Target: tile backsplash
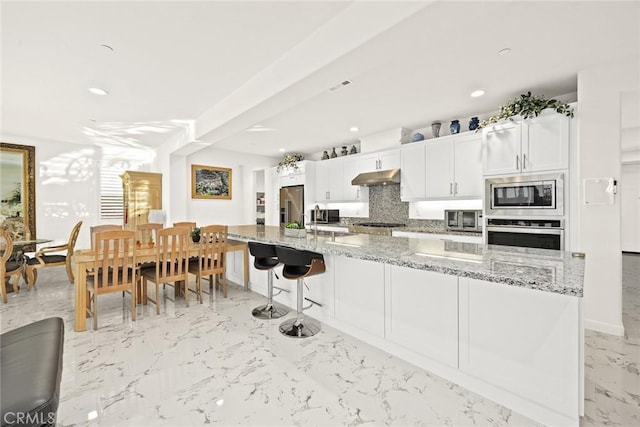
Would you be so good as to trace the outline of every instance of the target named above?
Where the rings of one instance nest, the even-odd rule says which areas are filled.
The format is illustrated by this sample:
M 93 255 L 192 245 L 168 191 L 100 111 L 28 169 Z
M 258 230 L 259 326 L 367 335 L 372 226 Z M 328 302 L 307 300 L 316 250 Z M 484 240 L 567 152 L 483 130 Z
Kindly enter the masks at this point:
M 446 229 L 444 219 L 440 220 L 429 220 L 409 219 L 409 203 L 400 201 L 400 184 L 376 186 L 369 187 L 369 214 L 368 218 L 356 217 L 341 217 L 341 223 L 345 225 L 362 222 L 376 222 L 403 223 L 410 227 L 422 227 L 438 231 L 439 230 L 443 231 Z

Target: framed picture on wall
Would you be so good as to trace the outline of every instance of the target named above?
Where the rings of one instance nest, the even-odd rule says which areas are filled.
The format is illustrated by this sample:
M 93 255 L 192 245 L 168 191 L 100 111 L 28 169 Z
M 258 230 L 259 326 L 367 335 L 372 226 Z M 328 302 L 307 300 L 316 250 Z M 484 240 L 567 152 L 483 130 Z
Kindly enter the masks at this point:
M 191 164 L 192 191 L 192 198 L 211 199 L 232 199 L 232 169 L 228 168 L 215 167 L 211 166 L 195 165 Z

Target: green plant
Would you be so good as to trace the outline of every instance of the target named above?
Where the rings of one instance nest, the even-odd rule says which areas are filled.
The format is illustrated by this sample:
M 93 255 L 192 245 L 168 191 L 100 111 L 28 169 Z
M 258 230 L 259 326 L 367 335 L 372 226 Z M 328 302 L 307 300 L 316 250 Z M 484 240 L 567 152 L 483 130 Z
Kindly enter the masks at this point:
M 148 242 L 149 243 L 154 243 L 154 240 L 152 235 L 149 235 Z
M 304 160 L 304 156 L 301 154 L 288 154 L 284 156 L 282 161 L 278 163 L 277 170 L 279 172 L 285 168 L 294 168 L 296 171 L 298 168 L 297 162 Z
M 300 222 L 296 221 L 296 222 L 287 223 L 286 228 L 293 229 L 303 229 L 306 227 Z
M 199 242 L 200 240 L 201 231 L 199 227 L 194 227 L 191 231 L 191 236 L 193 241 L 195 242 Z
M 542 96 L 533 96 L 530 91 L 525 94 L 521 94 L 519 98 L 514 99 L 501 106 L 498 114 L 483 121 L 479 124 L 478 130 L 495 123 L 502 119 L 508 119 L 513 120 L 512 116 L 520 116 L 525 119 L 538 116 L 543 110 L 549 108 L 554 109 L 557 113 L 565 115 L 572 118 L 574 116 L 573 109 L 566 103 L 553 99 L 547 99 Z

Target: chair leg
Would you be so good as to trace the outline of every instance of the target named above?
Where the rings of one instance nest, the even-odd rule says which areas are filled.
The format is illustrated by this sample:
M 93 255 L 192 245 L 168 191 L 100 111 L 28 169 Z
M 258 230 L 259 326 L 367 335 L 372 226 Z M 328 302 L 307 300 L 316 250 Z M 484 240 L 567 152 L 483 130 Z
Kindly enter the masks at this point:
M 6 277 L 2 277 L 1 279 L 2 281 L 0 285 L 1 295 L 3 303 L 7 303 L 8 301 L 7 296 L 6 283 L 7 279 Z
M 70 261 L 67 261 L 66 265 L 66 269 L 68 277 L 68 278 L 71 284 L 75 284 L 74 279 L 73 268 Z
M 160 314 L 159 299 L 159 283 L 155 283 L 156 293 L 155 292 L 156 304 L 156 310 L 158 316 Z
M 93 330 L 97 330 L 98 328 L 97 309 L 97 294 L 93 293 L 95 294 L 92 294 L 92 304 L 93 326 Z
M 188 286 L 189 286 L 188 282 L 188 278 L 187 276 L 187 280 L 184 281 L 184 295 L 185 299 L 186 307 L 189 307 L 189 297 L 188 299 L 189 290 Z M 177 284 L 176 285 L 177 287 Z
M 222 280 L 223 294 L 224 298 L 227 298 L 227 281 L 226 274 L 222 273 L 221 274 Z
M 28 290 L 31 290 L 35 285 L 37 277 L 37 269 L 33 266 L 30 265 L 26 267 L 26 273 L 28 288 Z
M 136 319 L 136 311 L 137 307 L 136 302 L 136 294 L 137 292 L 136 287 L 135 285 L 132 289 L 131 294 L 131 316 L 133 321 L 137 320 Z

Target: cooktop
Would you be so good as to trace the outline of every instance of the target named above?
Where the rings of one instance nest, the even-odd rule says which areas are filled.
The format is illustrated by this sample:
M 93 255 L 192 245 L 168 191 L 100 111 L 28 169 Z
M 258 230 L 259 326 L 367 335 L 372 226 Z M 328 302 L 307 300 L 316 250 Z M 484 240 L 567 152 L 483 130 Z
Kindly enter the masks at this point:
M 397 223 L 392 223 L 372 222 L 365 222 L 363 223 L 355 223 L 354 225 L 360 226 L 375 227 L 405 227 L 406 225 L 407 224 Z

